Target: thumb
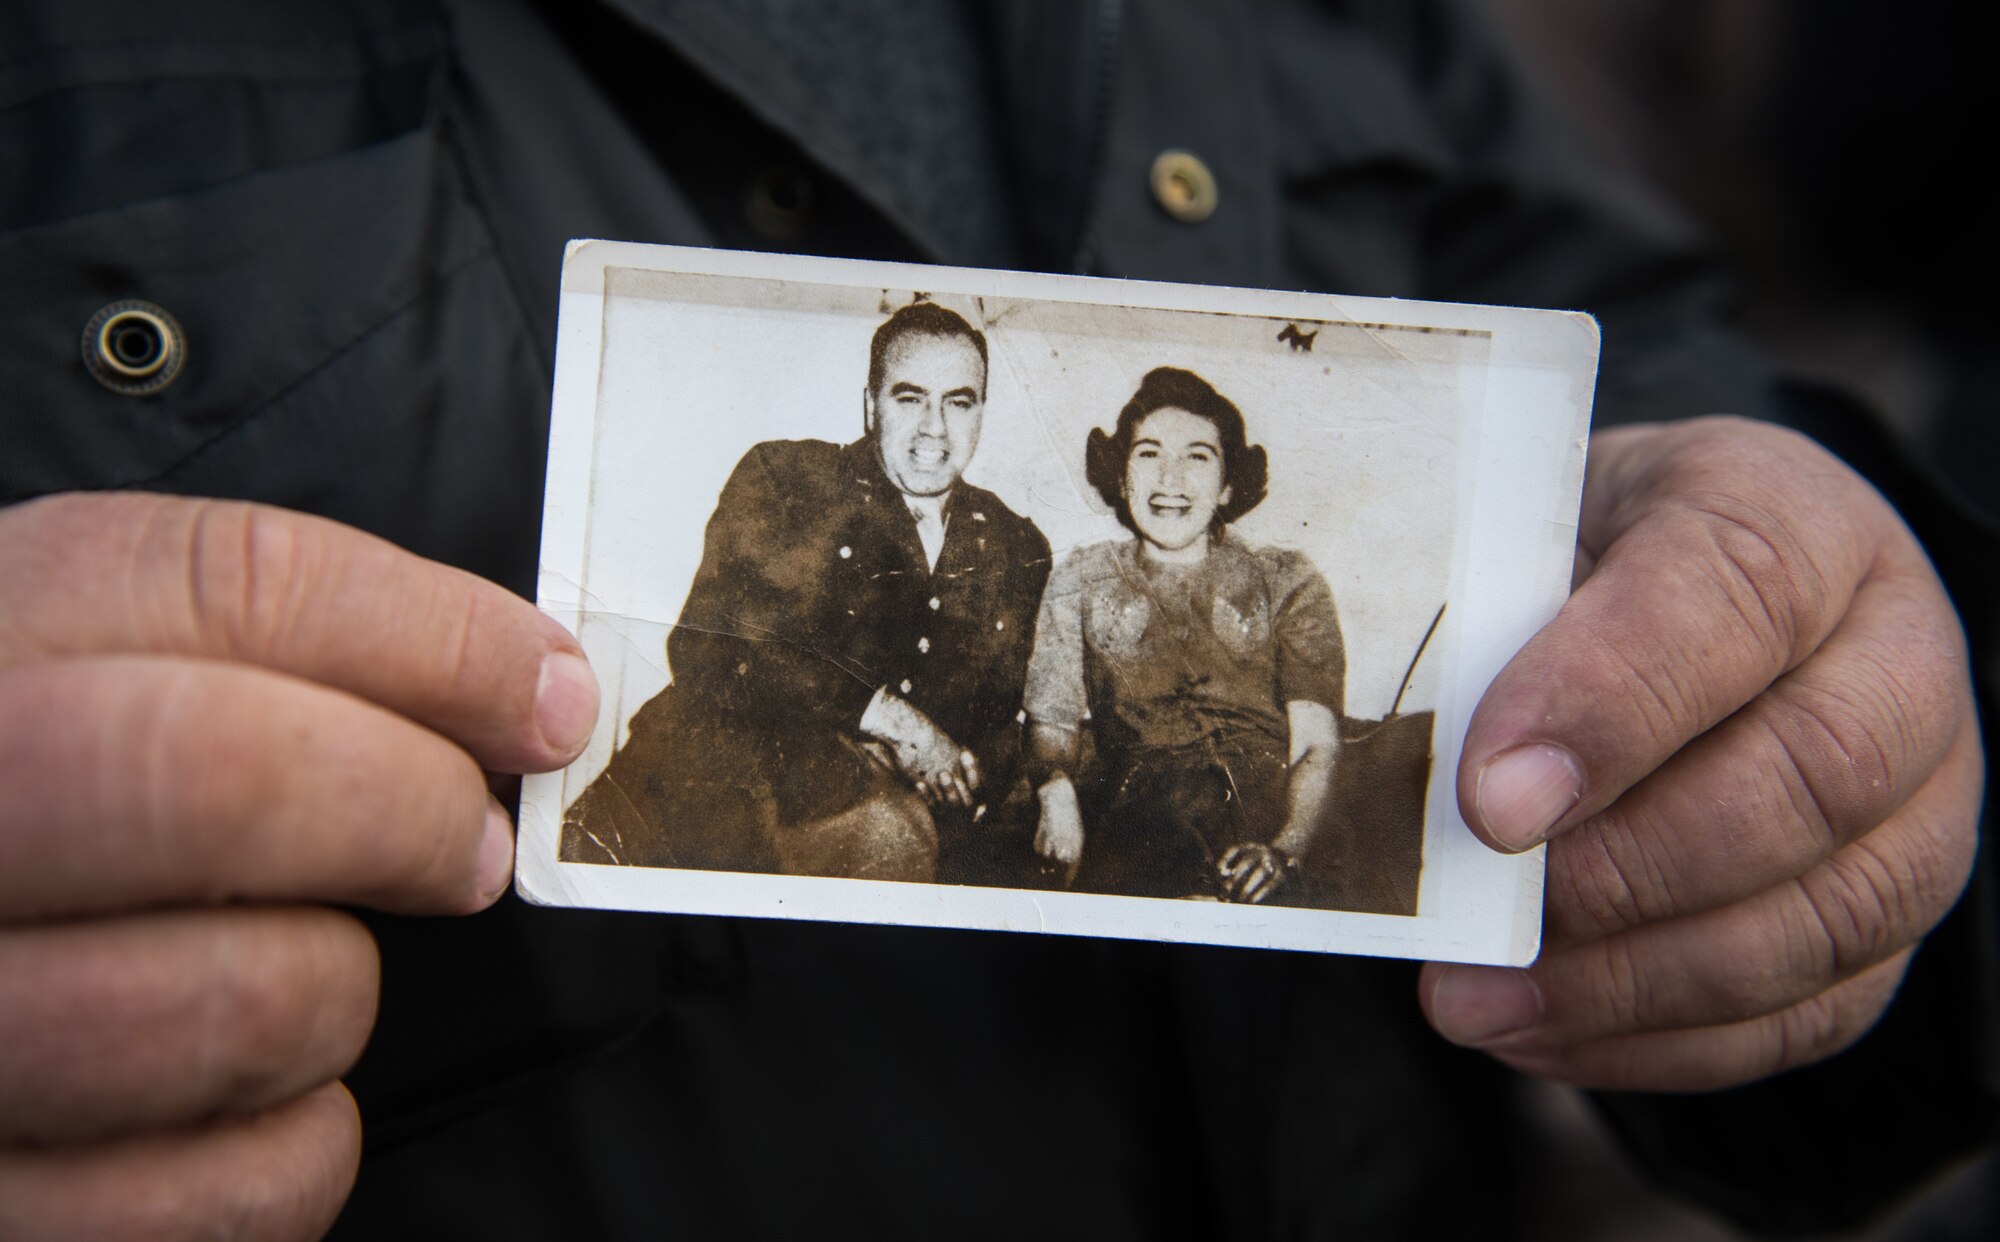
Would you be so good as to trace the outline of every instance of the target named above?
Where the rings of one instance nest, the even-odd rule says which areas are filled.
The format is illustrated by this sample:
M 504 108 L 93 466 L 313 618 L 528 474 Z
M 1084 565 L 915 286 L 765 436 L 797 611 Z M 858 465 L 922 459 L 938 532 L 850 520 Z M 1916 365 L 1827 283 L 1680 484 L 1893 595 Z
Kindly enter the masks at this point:
M 1457 781 L 1465 821 L 1491 846 L 1512 852 L 1532 847 L 1601 810 L 1688 742 L 1757 696 L 1819 646 L 1842 618 L 1894 525 L 1893 514 L 1859 477 L 1800 435 L 1741 420 L 1721 418 L 1600 433 L 1591 446 L 1579 543 L 1591 570 L 1554 619 L 1530 640 L 1491 683 L 1469 726 Z

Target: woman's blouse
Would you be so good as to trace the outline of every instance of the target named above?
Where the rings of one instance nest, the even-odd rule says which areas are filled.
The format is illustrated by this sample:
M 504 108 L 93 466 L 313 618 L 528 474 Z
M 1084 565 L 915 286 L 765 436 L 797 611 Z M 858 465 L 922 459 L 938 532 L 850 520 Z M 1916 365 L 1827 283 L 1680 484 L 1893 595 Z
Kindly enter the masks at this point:
M 1044 594 L 1025 689 L 1026 714 L 1037 723 L 1077 728 L 1089 718 L 1099 749 L 1124 750 L 1197 746 L 1228 749 L 1276 741 L 1282 750 L 1288 734 L 1284 705 L 1299 699 L 1324 704 L 1338 716 L 1343 706 L 1344 652 L 1333 600 L 1323 577 L 1304 554 L 1283 548 L 1251 548 L 1225 530 L 1214 539 L 1208 557 L 1193 565 L 1148 564 L 1135 538 L 1078 547 L 1053 571 Z

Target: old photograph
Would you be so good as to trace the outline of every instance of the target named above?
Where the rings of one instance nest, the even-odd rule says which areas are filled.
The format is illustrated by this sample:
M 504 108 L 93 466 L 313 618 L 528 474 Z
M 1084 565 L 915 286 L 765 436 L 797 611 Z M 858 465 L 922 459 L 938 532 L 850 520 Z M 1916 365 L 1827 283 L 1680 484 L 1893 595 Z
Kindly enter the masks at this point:
M 604 685 L 594 746 L 565 773 L 530 780 L 523 799 L 520 876 L 525 895 L 549 903 L 1011 928 L 1499 960 L 1532 952 L 1540 858 L 1490 855 L 1459 822 L 1449 770 L 1495 638 L 1526 633 L 1559 602 L 1568 554 L 1541 526 L 1574 518 L 1595 335 L 1572 316 L 978 272 L 579 242 L 566 270 L 543 563 L 542 606 L 577 631 Z M 1542 420 L 1528 476 L 1490 461 L 1481 432 L 1496 418 Z

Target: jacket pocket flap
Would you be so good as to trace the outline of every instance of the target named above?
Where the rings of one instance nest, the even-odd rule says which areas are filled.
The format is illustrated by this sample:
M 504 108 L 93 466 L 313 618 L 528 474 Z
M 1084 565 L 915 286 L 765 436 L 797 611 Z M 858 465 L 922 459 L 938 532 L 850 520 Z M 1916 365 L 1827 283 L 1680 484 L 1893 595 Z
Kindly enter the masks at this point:
M 491 249 L 485 230 L 450 183 L 454 169 L 434 126 L 336 157 L 251 175 L 205 189 L 0 236 L 0 310 L 9 324 L 13 348 L 0 355 L 0 392 L 7 394 L 10 452 L 0 466 L 0 496 L 18 498 L 56 490 L 144 485 L 249 417 L 426 292 L 436 281 Z M 176 318 L 186 333 L 186 366 L 172 385 L 150 396 L 129 396 L 99 385 L 83 362 L 83 328 L 100 307 L 128 298 L 153 302 Z

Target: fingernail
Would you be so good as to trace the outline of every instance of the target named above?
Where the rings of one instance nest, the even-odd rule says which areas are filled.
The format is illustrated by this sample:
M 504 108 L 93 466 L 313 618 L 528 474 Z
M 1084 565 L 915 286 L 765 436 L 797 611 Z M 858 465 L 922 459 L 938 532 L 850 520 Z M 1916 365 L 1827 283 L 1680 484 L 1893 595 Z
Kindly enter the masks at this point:
M 1545 840 L 1558 820 L 1581 799 L 1582 775 L 1579 763 L 1566 749 L 1546 743 L 1514 748 L 1488 761 L 1480 771 L 1476 792 L 1476 810 L 1487 832 L 1500 844 L 1513 850 L 1525 850 Z
M 489 904 L 502 896 L 512 879 L 515 850 L 514 826 L 504 806 L 489 795 L 489 802 L 482 840 L 479 847 L 477 879 L 479 893 L 483 904 Z
M 535 705 L 537 723 L 544 741 L 552 750 L 565 755 L 580 750 L 596 726 L 599 701 L 598 686 L 592 669 L 582 657 L 558 650 L 545 657 L 541 669 Z
M 1478 1046 L 1537 1024 L 1543 1016 L 1543 1002 L 1538 987 L 1525 971 L 1508 968 L 1455 965 L 1444 967 L 1431 995 L 1431 1016 L 1435 1028 L 1447 1039 L 1456 1044 Z

